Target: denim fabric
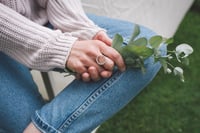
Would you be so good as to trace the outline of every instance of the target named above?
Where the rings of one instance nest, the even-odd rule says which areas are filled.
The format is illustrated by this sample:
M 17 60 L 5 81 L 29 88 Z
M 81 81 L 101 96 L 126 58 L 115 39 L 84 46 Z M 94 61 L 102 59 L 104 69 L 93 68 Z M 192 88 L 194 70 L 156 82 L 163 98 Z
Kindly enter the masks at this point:
M 4 133 L 3 130 L 4 130 L 8 133 L 22 133 L 22 132 L 27 125 L 31 122 L 31 115 L 33 115 L 36 109 L 37 109 L 41 108 L 44 103 L 44 102 L 39 93 L 36 84 L 34 83 L 31 75 L 29 69 L 22 65 L 0 52 L 0 130 L 1 128 L 0 133 Z
M 146 72 L 144 75 L 139 69 L 129 69 L 122 73 L 115 69 L 111 78 L 101 80 L 97 82 L 91 82 L 87 83 L 77 80 L 75 80 L 60 92 L 52 101 L 45 105 L 38 92 L 30 74 L 29 70 L 25 67 L 14 61 L 0 52 L 0 75 L 4 75 L 0 77 L 0 119 L 0 128 L 13 133 L 21 133 L 23 130 L 30 121 L 30 116 L 32 115 L 32 121 L 38 129 L 45 133 L 89 133 L 96 127 L 111 117 L 130 102 L 130 101 L 150 83 L 160 69 L 160 64 L 158 63 L 154 64 L 153 58 L 150 58 L 145 61 Z M 116 33 L 118 33 L 128 40 L 133 32 L 134 24 L 129 22 L 92 15 L 88 15 L 95 23 L 101 27 L 106 29 L 111 38 Z M 141 27 L 141 32 L 140 36 L 149 37 L 156 34 L 145 27 Z M 161 47 L 164 54 L 165 52 L 165 47 Z
M 89 133 L 96 127 L 105 121 L 112 116 L 126 105 L 150 82 L 159 70 L 160 66 L 160 63 L 153 64 L 153 58 L 146 59 L 146 73 L 142 74 L 140 70 L 127 70 L 122 73 L 115 69 L 114 73 L 111 78 L 107 79 L 103 79 L 97 82 L 92 82 L 86 83 L 81 81 L 75 80 L 69 85 L 57 96 L 48 104 L 42 107 L 42 109 L 36 111 L 36 112 L 32 119 L 34 123 L 41 131 L 51 133 Z M 126 42 L 130 37 L 133 31 L 134 25 L 132 23 L 100 16 L 88 15 L 95 23 L 101 27 L 106 29 L 111 38 L 117 33 L 121 34 L 125 39 Z M 143 36 L 148 38 L 156 34 L 145 27 L 141 27 L 141 32 L 140 36 Z

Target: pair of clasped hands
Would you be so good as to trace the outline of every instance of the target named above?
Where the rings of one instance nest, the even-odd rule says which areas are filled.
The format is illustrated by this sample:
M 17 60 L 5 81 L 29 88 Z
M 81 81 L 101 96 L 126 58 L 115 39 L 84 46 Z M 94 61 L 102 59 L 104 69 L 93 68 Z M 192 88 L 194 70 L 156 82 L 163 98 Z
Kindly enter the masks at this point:
M 125 65 L 122 57 L 115 49 L 111 47 L 112 43 L 112 41 L 104 31 L 99 31 L 93 38 L 92 40 L 88 40 L 78 41 L 75 42 L 72 48 L 66 64 L 66 67 L 76 73 L 76 79 L 80 79 L 86 82 L 91 81 L 97 81 L 101 79 L 102 78 L 109 78 L 112 74 L 113 69 L 115 65 L 117 66 L 120 71 L 125 71 Z M 102 59 L 98 58 L 100 57 L 103 58 L 103 63 L 99 63 Z

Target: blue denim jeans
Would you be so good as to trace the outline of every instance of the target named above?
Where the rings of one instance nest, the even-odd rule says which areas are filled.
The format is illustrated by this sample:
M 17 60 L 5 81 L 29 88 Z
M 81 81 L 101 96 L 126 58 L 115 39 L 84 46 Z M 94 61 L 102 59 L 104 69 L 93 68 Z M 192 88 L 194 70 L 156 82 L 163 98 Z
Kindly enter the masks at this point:
M 158 63 L 154 63 L 153 58 L 149 58 L 145 61 L 146 73 L 143 74 L 139 69 L 128 69 L 124 72 L 121 72 L 115 69 L 112 76 L 107 79 L 103 79 L 97 82 L 84 82 L 77 80 L 75 80 L 60 92 L 53 100 L 48 103 L 45 103 L 38 91 L 28 68 L 18 63 L 2 53 L 0 53 L 0 129 L 10 133 L 21 133 L 30 122 L 32 121 L 37 128 L 42 132 L 47 133 L 88 133 L 111 117 L 125 106 L 149 84 L 155 76 L 159 70 L 161 65 Z M 126 42 L 130 37 L 134 28 L 134 24 L 129 22 L 92 15 L 88 15 L 95 23 L 101 27 L 106 29 L 111 38 L 117 33 L 121 34 L 125 39 Z M 141 26 L 141 32 L 139 36 L 147 37 L 148 38 L 156 34 L 153 31 Z M 165 47 L 160 48 L 164 54 L 165 52 Z

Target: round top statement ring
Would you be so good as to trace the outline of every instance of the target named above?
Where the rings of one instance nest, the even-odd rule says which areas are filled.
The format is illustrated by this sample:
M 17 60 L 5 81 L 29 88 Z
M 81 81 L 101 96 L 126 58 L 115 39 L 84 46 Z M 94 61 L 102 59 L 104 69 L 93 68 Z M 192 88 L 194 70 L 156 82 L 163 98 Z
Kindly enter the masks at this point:
M 96 63 L 99 65 L 104 65 L 106 63 L 106 59 L 104 55 L 98 55 L 96 58 Z

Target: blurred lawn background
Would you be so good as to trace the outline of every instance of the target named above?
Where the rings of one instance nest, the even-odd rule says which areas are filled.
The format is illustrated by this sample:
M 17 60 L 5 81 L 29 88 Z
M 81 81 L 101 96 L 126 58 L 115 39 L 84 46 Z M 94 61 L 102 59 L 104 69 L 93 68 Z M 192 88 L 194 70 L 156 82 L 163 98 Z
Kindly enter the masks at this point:
M 151 84 L 143 91 L 130 103 L 121 111 L 116 115 L 105 123 L 99 128 L 98 133 L 200 133 L 200 0 L 196 0 L 194 4 L 185 17 L 178 29 L 174 37 L 175 42 L 168 49 L 173 49 L 178 44 L 183 43 L 187 43 L 193 46 L 194 52 L 190 57 L 190 66 L 184 67 L 185 83 L 179 81 L 178 77 L 171 75 L 164 74 L 162 68 L 161 70 Z

